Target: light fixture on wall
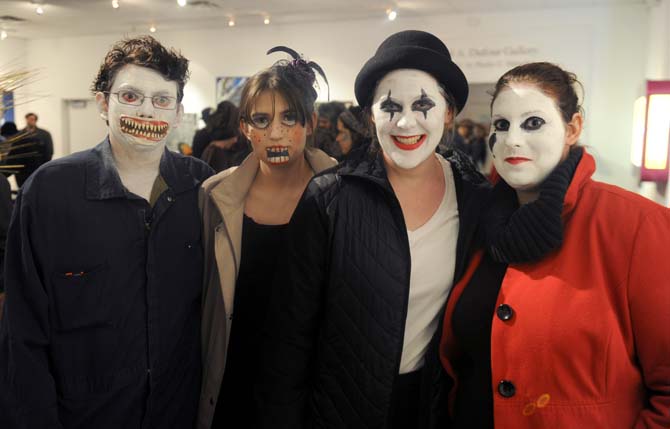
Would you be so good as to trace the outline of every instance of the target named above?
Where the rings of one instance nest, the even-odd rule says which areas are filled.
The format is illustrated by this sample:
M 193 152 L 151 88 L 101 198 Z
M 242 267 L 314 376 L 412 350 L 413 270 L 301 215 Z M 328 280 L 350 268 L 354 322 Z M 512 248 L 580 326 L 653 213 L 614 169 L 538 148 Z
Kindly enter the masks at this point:
M 634 109 L 633 138 L 632 158 L 637 157 L 637 163 L 633 158 L 633 163 L 640 166 L 640 180 L 667 183 L 670 172 L 670 81 L 647 81 L 646 90 L 646 97 L 641 97 L 635 102 Z
M 177 4 L 181 7 L 185 7 L 187 5 L 188 1 L 186 0 L 177 0 Z
M 270 23 L 270 17 L 268 16 L 267 15 L 264 19 L 263 23 L 266 25 L 269 25 Z
M 389 21 L 394 21 L 397 17 L 397 11 L 393 9 L 387 9 L 386 13 Z
M 114 9 L 118 9 L 120 7 L 119 0 L 112 0 L 112 6 Z
M 149 29 L 149 30 L 151 33 L 155 33 L 157 30 L 156 26 L 155 25 L 151 25 Z
M 8 34 L 7 31 L 3 30 L 1 30 L 0 33 L 0 40 L 4 40 L 8 38 Z
M 232 18 L 230 18 L 228 22 L 228 26 L 231 27 L 235 26 L 236 24 L 234 19 Z
M 35 13 L 39 15 L 43 15 L 44 13 L 44 8 L 43 6 L 38 4 L 35 9 Z

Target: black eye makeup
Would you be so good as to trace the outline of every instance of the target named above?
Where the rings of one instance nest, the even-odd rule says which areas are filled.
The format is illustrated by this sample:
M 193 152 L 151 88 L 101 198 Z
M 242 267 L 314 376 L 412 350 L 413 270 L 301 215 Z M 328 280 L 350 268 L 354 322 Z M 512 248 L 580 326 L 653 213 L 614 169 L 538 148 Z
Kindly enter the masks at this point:
M 427 115 L 428 111 L 435 107 L 435 103 L 426 93 L 424 89 L 421 89 L 421 95 L 419 99 L 415 101 L 412 105 L 412 110 L 421 112 L 424 116 L 424 119 L 427 119 Z
M 282 114 L 282 124 L 283 124 L 290 127 L 290 126 L 294 126 L 297 122 L 297 113 L 292 111 L 287 111 Z
M 546 122 L 545 120 L 541 118 L 536 116 L 531 116 L 533 117 L 528 118 L 522 123 L 521 128 L 525 130 L 532 131 L 534 131 L 540 129 Z
M 268 127 L 270 123 L 270 119 L 269 115 L 265 114 L 252 114 L 250 120 L 252 125 L 256 128 L 260 129 L 264 129 Z
M 402 106 L 391 99 L 391 90 L 389 90 L 387 97 L 384 101 L 381 102 L 380 107 L 382 111 L 390 114 L 390 118 L 389 121 L 392 121 L 394 114 L 402 111 Z
M 497 131 L 504 132 L 509 130 L 509 126 L 510 124 L 508 120 L 504 119 L 496 119 L 493 124 L 495 131 Z

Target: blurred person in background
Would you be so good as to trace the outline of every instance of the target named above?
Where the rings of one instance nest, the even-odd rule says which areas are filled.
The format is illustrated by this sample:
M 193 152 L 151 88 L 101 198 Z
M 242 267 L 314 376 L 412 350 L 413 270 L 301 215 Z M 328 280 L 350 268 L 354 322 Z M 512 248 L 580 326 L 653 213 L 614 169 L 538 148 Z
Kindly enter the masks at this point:
M 340 151 L 340 155 L 336 158 L 339 162 L 343 162 L 361 157 L 367 150 L 370 143 L 369 133 L 362 109 L 357 106 L 352 106 L 341 113 L 337 121 L 337 128 L 338 132 L 336 138 Z
M 247 140 L 244 136 L 240 136 L 239 113 L 239 109 L 231 101 L 224 101 L 219 104 L 216 112 L 210 118 L 211 130 L 209 135 L 211 140 L 202 154 L 202 160 L 208 163 L 217 173 L 233 166 L 239 165 L 242 161 L 250 152 L 249 144 Z
M 15 175 L 18 186 L 21 187 L 29 176 L 43 164 L 51 160 L 53 156 L 53 144 L 51 135 L 47 130 L 37 127 L 38 116 L 34 113 L 29 113 L 25 115 L 26 123 L 26 127 L 21 131 L 22 137 L 15 145 L 32 144 L 12 150 L 8 155 L 14 157 L 14 161 L 25 166 Z
M 193 138 L 191 146 L 192 150 L 191 156 L 193 156 L 197 158 L 201 158 L 204 150 L 211 141 L 209 123 L 213 108 L 207 107 L 201 111 L 201 117 L 206 126 L 196 131 Z
M 343 102 L 333 101 L 320 104 L 318 108 L 318 117 L 317 126 L 314 133 L 313 143 L 313 147 L 323 150 L 330 156 L 337 159 L 341 154 L 339 145 L 336 141 L 336 137 L 338 132 L 337 127 L 337 121 L 339 116 L 346 108 Z
M 452 147 L 460 151 L 468 157 L 480 170 L 486 159 L 486 144 L 484 138 L 475 136 L 475 130 L 478 126 L 471 119 L 463 119 L 456 125 L 457 135 L 451 143 Z M 485 136 L 486 130 L 485 129 L 484 134 Z

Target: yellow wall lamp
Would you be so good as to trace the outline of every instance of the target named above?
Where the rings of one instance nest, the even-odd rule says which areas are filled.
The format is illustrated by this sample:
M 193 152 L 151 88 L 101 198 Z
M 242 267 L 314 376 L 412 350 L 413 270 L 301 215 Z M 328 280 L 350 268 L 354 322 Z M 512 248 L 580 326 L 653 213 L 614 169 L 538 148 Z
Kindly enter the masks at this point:
M 666 184 L 669 178 L 670 170 L 670 81 L 646 81 L 646 96 L 640 97 L 635 101 L 634 110 L 633 133 L 633 142 L 631 156 L 631 160 L 634 165 L 640 168 L 640 181 L 649 181 Z

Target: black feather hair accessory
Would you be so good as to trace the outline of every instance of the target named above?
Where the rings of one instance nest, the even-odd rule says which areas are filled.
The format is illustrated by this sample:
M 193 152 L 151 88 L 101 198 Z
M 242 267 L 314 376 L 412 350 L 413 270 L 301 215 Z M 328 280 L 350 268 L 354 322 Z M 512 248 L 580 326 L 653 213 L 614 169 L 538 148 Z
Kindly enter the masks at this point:
M 329 87 L 329 83 L 324 71 L 316 62 L 312 61 L 307 62 L 301 55 L 294 50 L 285 46 L 277 46 L 268 50 L 266 54 L 269 55 L 276 52 L 281 52 L 288 53 L 293 59 L 287 64 L 302 78 L 313 85 L 316 83 L 316 76 L 314 72 L 315 71 L 323 78 L 328 88 L 328 100 L 330 100 Z

